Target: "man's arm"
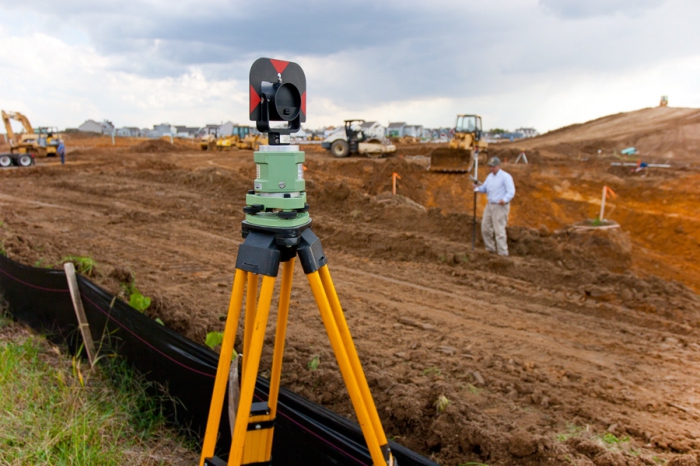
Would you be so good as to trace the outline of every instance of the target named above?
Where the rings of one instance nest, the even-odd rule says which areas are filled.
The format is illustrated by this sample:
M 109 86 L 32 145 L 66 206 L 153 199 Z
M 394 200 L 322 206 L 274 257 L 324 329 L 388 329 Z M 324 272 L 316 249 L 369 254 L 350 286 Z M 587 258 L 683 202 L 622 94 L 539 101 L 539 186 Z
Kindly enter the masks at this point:
M 515 189 L 514 182 L 512 177 L 509 173 L 504 182 L 506 190 L 506 194 L 502 201 L 503 201 L 504 204 L 510 202 L 513 198 L 515 194 Z

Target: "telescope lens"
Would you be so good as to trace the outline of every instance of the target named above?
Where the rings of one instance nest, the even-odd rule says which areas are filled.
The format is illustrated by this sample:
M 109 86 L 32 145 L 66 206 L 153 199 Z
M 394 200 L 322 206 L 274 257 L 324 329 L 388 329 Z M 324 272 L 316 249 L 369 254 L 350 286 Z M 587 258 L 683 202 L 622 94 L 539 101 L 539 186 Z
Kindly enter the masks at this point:
M 278 87 L 274 97 L 275 107 L 280 118 L 286 121 L 292 121 L 298 116 L 301 104 L 301 97 L 297 88 L 297 87 L 289 83 L 284 83 Z

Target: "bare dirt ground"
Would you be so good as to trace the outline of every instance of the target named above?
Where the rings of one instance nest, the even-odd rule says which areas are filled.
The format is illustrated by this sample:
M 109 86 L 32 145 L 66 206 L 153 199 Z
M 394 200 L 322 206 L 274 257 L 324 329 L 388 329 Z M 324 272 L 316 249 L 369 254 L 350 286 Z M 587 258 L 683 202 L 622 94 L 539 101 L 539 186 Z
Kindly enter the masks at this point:
M 471 251 L 472 194 L 467 176 L 427 173 L 424 168 L 431 145 L 399 146 L 399 156 L 378 160 L 356 157 L 336 160 L 317 146 L 307 146 L 307 188 L 315 230 L 324 244 L 332 274 L 388 436 L 442 464 L 696 465 L 700 451 L 700 234 L 700 153 L 675 150 L 674 168 L 635 172 L 609 164 L 620 159 L 612 154 L 630 143 L 604 131 L 619 124 L 615 121 L 580 140 L 577 126 L 527 142 L 528 165 L 512 163 L 521 146 L 491 146 L 490 152 L 507 160 L 502 167 L 513 175 L 518 192 L 512 206 L 509 232 L 510 258 L 487 255 L 479 238 Z M 69 139 L 68 164 L 61 166 L 52 158 L 39 159 L 36 168 L 0 170 L 0 238 L 9 257 L 31 265 L 52 266 L 68 255 L 92 256 L 98 263 L 96 281 L 116 293 L 132 273 L 139 291 L 155 299 L 147 313 L 199 343 L 209 330 L 222 330 L 234 269 L 244 197 L 255 175 L 251 151 L 201 152 L 193 144 L 121 139 L 114 148 L 108 138 Z M 297 265 L 283 375 L 283 385 L 350 418 L 353 413 L 307 282 Z M 608 204 L 608 217 L 621 223 L 622 229 L 590 232 L 573 231 L 571 224 L 597 216 L 603 184 L 611 187 L 619 196 Z M 399 196 L 389 195 L 393 171 L 400 173 Z M 450 401 L 442 412 L 435 405 L 441 395 Z M 311 371 L 307 363 L 319 355 L 320 367 Z M 634 114 L 618 115 L 634 127 Z

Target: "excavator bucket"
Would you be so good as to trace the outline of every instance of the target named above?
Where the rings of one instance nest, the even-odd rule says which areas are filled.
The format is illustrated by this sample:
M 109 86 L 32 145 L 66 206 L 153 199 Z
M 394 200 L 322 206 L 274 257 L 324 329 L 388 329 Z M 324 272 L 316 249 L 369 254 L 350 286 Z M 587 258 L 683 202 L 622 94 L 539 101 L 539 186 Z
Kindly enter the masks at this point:
M 460 149 L 440 148 L 435 150 L 431 153 L 429 171 L 437 172 L 458 173 L 466 173 L 470 171 L 473 165 L 472 156 L 472 151 L 468 149 Z

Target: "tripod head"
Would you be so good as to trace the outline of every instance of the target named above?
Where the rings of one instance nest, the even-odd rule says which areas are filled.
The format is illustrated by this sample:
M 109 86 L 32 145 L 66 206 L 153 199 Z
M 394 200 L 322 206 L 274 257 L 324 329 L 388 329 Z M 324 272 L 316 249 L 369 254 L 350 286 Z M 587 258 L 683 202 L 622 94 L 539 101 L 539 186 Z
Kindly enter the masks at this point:
M 243 236 L 251 229 L 267 229 L 280 230 L 281 235 L 298 237 L 300 228 L 309 227 L 311 220 L 308 213 L 309 206 L 306 202 L 304 167 L 305 155 L 297 145 L 290 145 L 292 133 L 297 132 L 306 120 L 306 80 L 302 68 L 296 63 L 261 57 L 253 63 L 250 72 L 250 119 L 256 122 L 257 130 L 268 133 L 269 145 L 263 145 L 253 154 L 256 165 L 256 177 L 253 190 L 248 192 L 244 209 L 247 218 L 243 223 Z M 281 128 L 271 127 L 270 122 L 287 122 L 287 126 Z

